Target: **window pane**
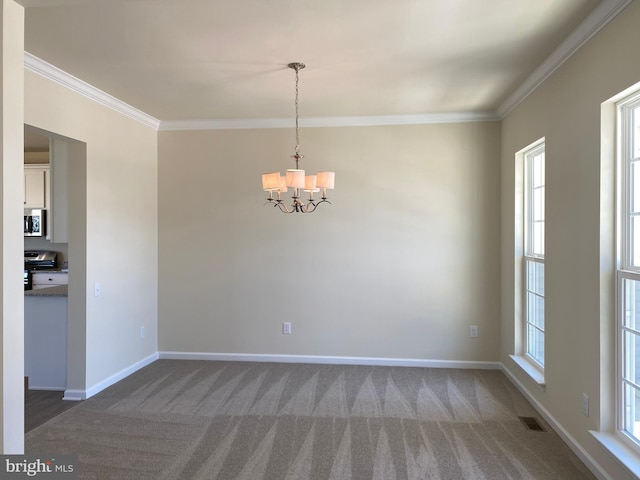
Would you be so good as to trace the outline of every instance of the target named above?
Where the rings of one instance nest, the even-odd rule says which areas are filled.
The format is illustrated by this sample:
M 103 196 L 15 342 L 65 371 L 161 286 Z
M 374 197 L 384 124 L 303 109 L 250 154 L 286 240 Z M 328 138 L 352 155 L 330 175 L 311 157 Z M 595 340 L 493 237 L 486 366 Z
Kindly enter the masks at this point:
M 540 256 L 544 256 L 544 223 L 545 213 L 544 160 L 545 156 L 544 151 L 544 145 L 533 148 L 525 157 L 525 165 L 526 169 L 525 182 L 526 207 L 525 212 L 525 231 L 527 232 L 525 244 L 525 251 L 527 255 Z
M 528 325 L 527 346 L 527 353 L 535 360 L 541 365 L 544 366 L 544 334 L 539 330 L 532 325 Z
M 528 260 L 526 262 L 526 330 L 527 334 L 526 343 L 526 352 L 538 363 L 544 367 L 544 333 L 545 323 L 544 300 L 544 263 L 536 261 Z
M 640 212 L 640 162 L 632 162 L 631 165 L 631 180 L 630 178 L 631 184 L 630 198 L 631 204 L 631 213 Z
M 629 253 L 630 257 L 630 266 L 636 267 L 640 267 L 640 216 L 630 216 L 630 229 L 628 243 L 630 249 Z
M 536 317 L 536 311 L 537 305 L 535 301 L 535 295 L 530 292 L 527 292 L 527 322 L 533 324 L 537 324 Z
M 624 417 L 624 429 L 630 434 L 637 438 L 640 438 L 640 391 L 629 384 L 625 384 L 623 395 Z
M 544 185 L 544 154 L 537 154 L 531 158 L 532 166 L 532 176 L 533 174 L 532 182 L 532 186 L 536 187 Z
M 632 126 L 633 136 L 632 144 L 633 144 L 632 150 L 632 154 L 633 158 L 640 158 L 640 107 L 636 107 L 633 111 L 632 122 L 633 122 Z
M 533 191 L 532 210 L 532 221 L 539 221 L 544 220 L 544 188 L 538 188 Z
M 544 330 L 544 298 L 531 292 L 527 292 L 527 302 L 528 318 L 528 322 L 532 324 L 540 329 Z
M 529 261 L 526 262 L 527 276 L 527 284 L 526 288 L 530 291 L 538 294 L 539 295 L 544 296 L 544 264 L 539 262 Z
M 624 334 L 623 346 L 624 352 L 623 373 L 624 379 L 635 383 L 640 386 L 640 335 L 627 331 Z
M 533 222 L 531 225 L 532 233 L 531 238 L 532 244 L 530 247 L 530 254 L 537 255 L 544 255 L 544 222 Z
M 623 283 L 623 292 L 624 298 L 622 348 L 623 406 L 623 429 L 635 438 L 640 440 L 640 391 L 637 387 L 640 383 L 640 334 L 635 332 L 640 326 L 640 281 L 624 278 Z
M 636 330 L 640 330 L 640 281 L 637 281 L 629 279 L 624 279 L 624 312 L 625 312 L 623 321 L 624 323 L 624 327 Z

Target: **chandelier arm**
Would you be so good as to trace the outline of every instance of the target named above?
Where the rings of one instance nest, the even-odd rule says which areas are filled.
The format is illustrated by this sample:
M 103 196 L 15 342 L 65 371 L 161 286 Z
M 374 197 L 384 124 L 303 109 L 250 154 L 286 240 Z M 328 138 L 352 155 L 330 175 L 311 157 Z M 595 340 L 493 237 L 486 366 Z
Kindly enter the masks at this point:
M 304 213 L 312 213 L 317 209 L 319 205 L 323 203 L 327 203 L 331 204 L 331 202 L 325 199 L 323 199 L 319 201 L 314 200 L 313 202 L 309 202 L 304 208 L 303 214 Z
M 312 213 L 316 210 L 317 206 L 315 203 L 308 203 L 305 207 L 303 214 L 304 213 Z M 314 208 L 311 208 L 312 207 Z
M 268 205 L 272 205 L 279 208 L 281 212 L 286 213 L 313 213 L 322 203 L 326 203 L 331 204 L 329 200 L 325 199 L 319 200 L 314 200 L 305 204 L 296 198 L 293 202 L 290 208 L 285 204 L 281 201 L 275 200 L 275 199 L 267 201 L 264 206 Z
M 325 203 L 331 204 L 331 202 L 325 199 L 323 199 L 321 200 L 315 204 L 316 209 L 320 204 Z
M 265 202 L 263 206 L 272 205 L 273 207 L 277 207 L 284 213 L 292 213 L 296 211 L 296 209 L 294 208 L 290 210 L 287 207 L 281 200 L 271 199 L 266 199 L 269 201 Z
M 274 207 L 278 207 L 281 211 L 281 212 L 291 214 L 289 213 L 293 213 L 297 210 L 293 209 L 289 210 L 286 205 L 281 202 L 279 202 L 274 204 Z

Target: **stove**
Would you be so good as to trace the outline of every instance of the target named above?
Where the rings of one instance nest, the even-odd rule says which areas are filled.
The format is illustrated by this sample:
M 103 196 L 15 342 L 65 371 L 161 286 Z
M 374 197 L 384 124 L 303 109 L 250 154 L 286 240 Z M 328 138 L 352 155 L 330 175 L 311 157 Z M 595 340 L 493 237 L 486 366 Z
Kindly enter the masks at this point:
M 52 251 L 26 250 L 24 253 L 24 290 L 31 290 L 32 288 L 31 272 L 35 270 L 40 270 L 55 269 L 57 266 L 57 253 Z

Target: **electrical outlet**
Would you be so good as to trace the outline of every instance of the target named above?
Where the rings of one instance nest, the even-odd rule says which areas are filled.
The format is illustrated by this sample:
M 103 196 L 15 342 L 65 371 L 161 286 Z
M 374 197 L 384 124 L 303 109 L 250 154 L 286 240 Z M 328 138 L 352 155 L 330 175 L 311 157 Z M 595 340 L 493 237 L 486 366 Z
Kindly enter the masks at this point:
M 291 322 L 283 322 L 282 327 L 282 333 L 285 334 L 291 334 Z
M 477 338 L 478 336 L 478 326 L 474 325 L 471 325 L 470 328 L 470 337 L 473 338 Z
M 589 396 L 583 392 L 582 397 L 582 410 L 583 414 L 587 417 L 589 417 Z
M 99 297 L 101 294 L 101 285 L 99 282 L 95 282 L 94 287 L 94 295 L 95 297 Z

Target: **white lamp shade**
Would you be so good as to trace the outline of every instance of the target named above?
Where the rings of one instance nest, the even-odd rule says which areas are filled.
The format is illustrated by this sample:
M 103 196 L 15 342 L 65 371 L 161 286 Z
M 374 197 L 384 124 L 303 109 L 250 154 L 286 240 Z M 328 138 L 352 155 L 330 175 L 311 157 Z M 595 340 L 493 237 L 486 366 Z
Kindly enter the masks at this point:
M 288 169 L 286 173 L 286 185 L 287 187 L 303 189 L 305 186 L 305 171 L 300 169 Z
M 313 191 L 316 189 L 316 185 L 317 175 L 308 175 L 306 176 L 305 177 L 305 183 L 304 190 L 307 191 Z
M 321 188 L 330 189 L 334 189 L 335 179 L 335 172 L 324 171 L 317 173 L 317 178 L 316 187 Z
M 278 171 L 273 173 L 262 174 L 262 180 L 263 190 L 267 191 L 278 190 L 280 187 L 280 175 Z
M 284 176 L 279 175 L 279 183 L 280 189 L 279 189 L 281 193 L 287 192 L 286 179 L 286 177 Z

